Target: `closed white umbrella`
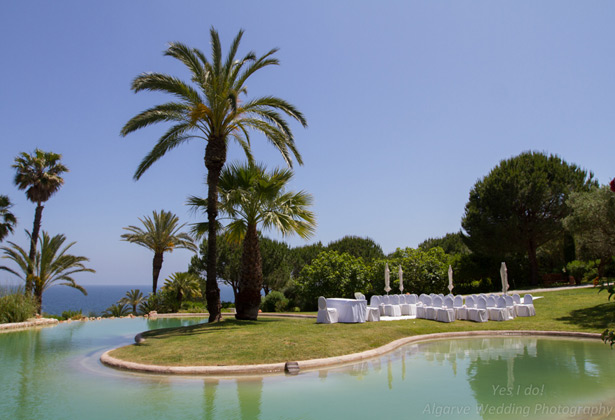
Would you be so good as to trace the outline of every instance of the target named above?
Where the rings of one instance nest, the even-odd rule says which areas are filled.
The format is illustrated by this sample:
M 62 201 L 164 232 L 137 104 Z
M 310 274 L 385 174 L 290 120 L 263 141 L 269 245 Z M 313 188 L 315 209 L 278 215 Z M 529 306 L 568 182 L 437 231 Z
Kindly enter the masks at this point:
M 385 270 L 385 285 L 384 289 L 387 294 L 391 290 L 390 285 L 390 272 L 389 268 L 388 263 L 386 263 Z
M 400 292 L 403 292 L 404 289 L 403 284 L 403 273 L 401 265 L 399 267 L 399 272 L 398 270 L 399 276 L 399 284 L 400 282 L 399 288 Z
M 452 293 L 453 285 L 453 272 L 452 267 L 450 264 L 448 270 L 448 275 L 449 283 L 448 285 L 449 293 Z
M 506 295 L 509 288 L 507 272 L 507 268 L 505 262 L 502 262 L 500 272 L 502 284 L 502 293 Z

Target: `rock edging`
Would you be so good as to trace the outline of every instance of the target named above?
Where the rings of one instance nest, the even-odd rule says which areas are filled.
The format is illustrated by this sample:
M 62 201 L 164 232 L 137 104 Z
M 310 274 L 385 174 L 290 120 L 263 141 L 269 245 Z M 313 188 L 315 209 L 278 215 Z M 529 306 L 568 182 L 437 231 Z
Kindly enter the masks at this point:
M 29 328 L 34 327 L 39 327 L 56 325 L 60 322 L 56 319 L 50 318 L 39 318 L 23 322 L 15 323 L 10 323 L 0 324 L 0 331 L 9 331 Z
M 601 339 L 601 334 L 591 333 L 560 331 L 543 331 L 529 330 L 523 331 L 513 330 L 453 332 L 419 335 L 399 339 L 375 349 L 347 355 L 301 361 L 297 362 L 300 371 L 307 371 L 349 364 L 381 356 L 397 349 L 402 346 L 410 343 L 443 339 L 485 336 L 538 336 L 569 337 L 595 339 Z M 118 369 L 149 373 L 162 374 L 187 375 L 222 376 L 262 375 L 280 373 L 284 373 L 286 362 L 267 364 L 220 366 L 167 366 L 144 364 L 126 361 L 112 357 L 109 353 L 114 350 L 110 350 L 101 355 L 100 360 L 104 365 Z M 141 333 L 135 337 L 135 341 L 142 340 Z

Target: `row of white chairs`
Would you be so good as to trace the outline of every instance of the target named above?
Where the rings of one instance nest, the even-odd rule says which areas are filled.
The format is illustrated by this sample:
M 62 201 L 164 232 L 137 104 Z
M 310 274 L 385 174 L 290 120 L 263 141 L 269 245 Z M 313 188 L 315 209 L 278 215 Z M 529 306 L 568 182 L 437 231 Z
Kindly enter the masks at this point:
M 504 321 L 519 316 L 535 316 L 535 309 L 533 305 L 533 297 L 529 294 L 525 295 L 522 303 L 519 294 L 501 296 L 495 295 L 474 295 L 464 298 L 460 295 L 426 294 L 408 294 L 406 295 L 398 295 L 372 296 L 368 310 L 380 316 L 389 316 L 393 317 L 406 316 L 435 320 L 442 322 L 452 322 L 456 320 L 469 320 L 477 322 L 484 322 L 490 320 Z

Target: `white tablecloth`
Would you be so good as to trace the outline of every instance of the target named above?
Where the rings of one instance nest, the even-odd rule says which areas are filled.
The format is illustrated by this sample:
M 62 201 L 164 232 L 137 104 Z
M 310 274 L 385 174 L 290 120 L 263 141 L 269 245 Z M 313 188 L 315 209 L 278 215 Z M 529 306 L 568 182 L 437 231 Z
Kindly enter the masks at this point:
M 346 299 L 338 298 L 326 298 L 327 308 L 335 308 L 338 312 L 338 322 L 343 323 L 365 323 L 367 316 L 367 301 L 365 300 Z

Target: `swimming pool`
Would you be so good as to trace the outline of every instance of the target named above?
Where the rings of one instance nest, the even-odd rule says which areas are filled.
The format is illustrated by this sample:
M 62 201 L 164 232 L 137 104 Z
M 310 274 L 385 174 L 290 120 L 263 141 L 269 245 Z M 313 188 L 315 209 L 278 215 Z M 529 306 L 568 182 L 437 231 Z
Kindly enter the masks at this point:
M 99 356 L 108 349 L 132 342 L 136 333 L 148 329 L 192 324 L 199 321 L 192 319 L 161 319 L 154 321 L 137 318 L 70 323 L 48 328 L 0 334 L 0 418 L 5 419 L 206 419 L 375 419 L 386 418 L 405 419 L 576 418 L 591 414 L 615 416 L 613 411 L 615 390 L 615 352 L 597 340 L 519 337 L 470 338 L 434 341 L 410 344 L 382 357 L 344 367 L 302 373 L 297 376 L 280 375 L 237 379 L 224 378 L 172 377 L 116 371 L 99 363 Z

